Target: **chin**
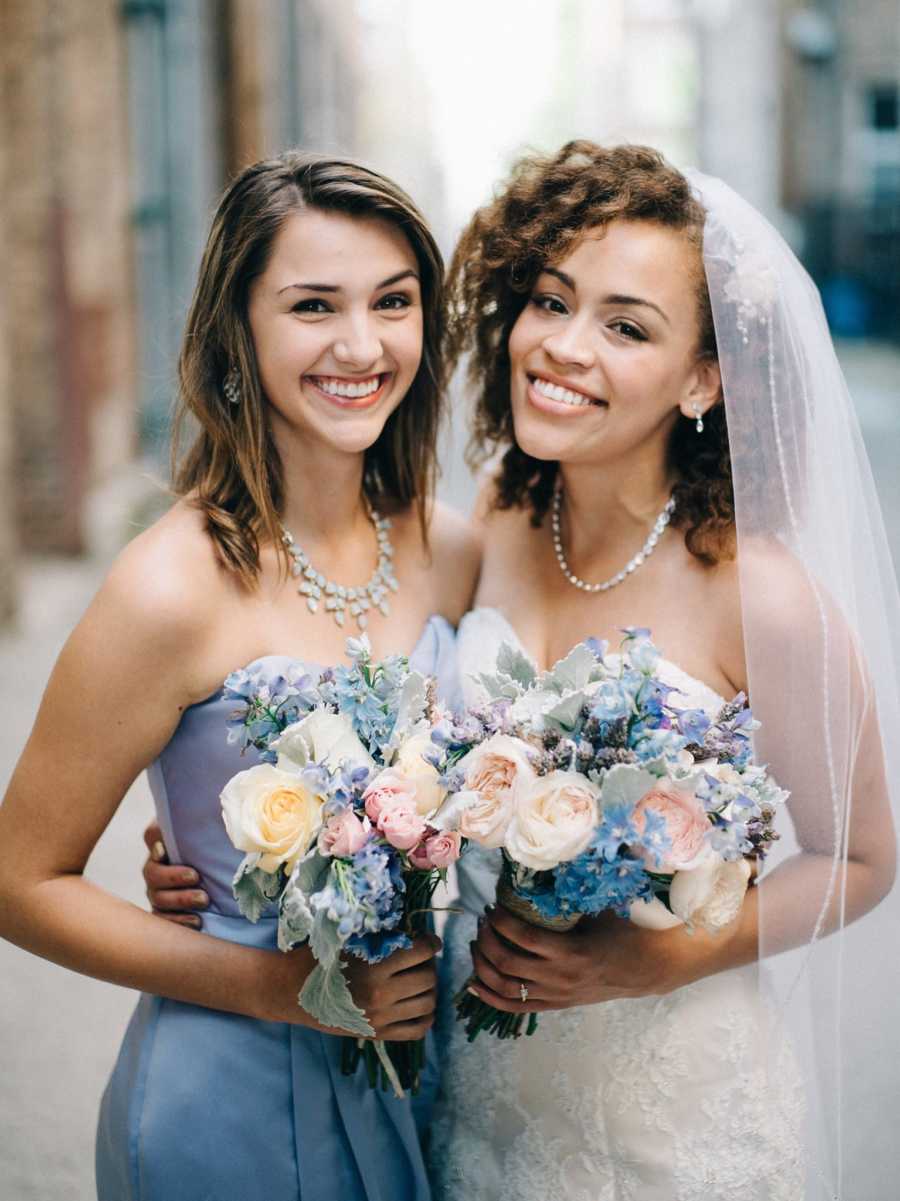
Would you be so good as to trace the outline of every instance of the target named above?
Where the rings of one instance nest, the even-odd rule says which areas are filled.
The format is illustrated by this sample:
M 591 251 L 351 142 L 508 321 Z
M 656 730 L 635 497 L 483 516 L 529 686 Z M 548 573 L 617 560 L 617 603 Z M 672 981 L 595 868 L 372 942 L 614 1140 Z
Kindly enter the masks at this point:
M 571 430 L 559 429 L 559 423 L 535 413 L 522 414 L 514 412 L 513 430 L 516 443 L 525 454 L 538 461 L 560 461 L 565 462 L 577 457 L 579 442 Z

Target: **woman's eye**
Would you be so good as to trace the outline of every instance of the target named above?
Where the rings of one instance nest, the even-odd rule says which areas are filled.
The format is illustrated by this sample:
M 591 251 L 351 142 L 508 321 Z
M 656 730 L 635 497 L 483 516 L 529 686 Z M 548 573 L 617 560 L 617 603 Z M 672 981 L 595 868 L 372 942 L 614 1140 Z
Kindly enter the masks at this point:
M 377 308 L 398 311 L 404 309 L 409 308 L 411 304 L 411 300 L 409 296 L 401 293 L 391 294 L 382 298 L 378 301 Z
M 568 311 L 564 303 L 557 296 L 542 294 L 538 294 L 531 297 L 531 303 L 543 311 L 558 314 L 566 314 Z
M 648 339 L 642 330 L 628 321 L 622 319 L 612 322 L 611 327 L 628 339 L 642 342 Z
M 331 311 L 330 307 L 323 300 L 316 298 L 298 301 L 293 307 L 292 311 L 297 313 L 316 314 L 323 314 Z

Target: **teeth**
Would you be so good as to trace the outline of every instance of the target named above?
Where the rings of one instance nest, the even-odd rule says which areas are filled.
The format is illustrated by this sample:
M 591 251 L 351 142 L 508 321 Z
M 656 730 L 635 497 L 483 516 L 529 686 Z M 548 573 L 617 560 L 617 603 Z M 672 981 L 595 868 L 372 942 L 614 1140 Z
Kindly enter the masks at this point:
M 555 384 L 535 376 L 533 380 L 533 387 L 542 395 L 552 400 L 576 407 L 584 407 L 592 404 L 592 400 L 583 394 Z
M 374 376 L 369 379 L 355 383 L 346 382 L 324 377 L 316 377 L 315 382 L 321 390 L 331 395 L 349 399 L 361 398 L 370 395 L 379 389 L 380 383 L 380 376 Z

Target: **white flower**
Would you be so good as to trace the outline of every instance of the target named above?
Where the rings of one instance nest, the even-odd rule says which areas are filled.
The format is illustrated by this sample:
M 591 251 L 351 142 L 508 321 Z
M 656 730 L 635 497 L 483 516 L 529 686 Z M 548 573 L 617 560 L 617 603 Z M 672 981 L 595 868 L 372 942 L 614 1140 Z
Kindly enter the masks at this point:
M 437 768 L 423 758 L 423 753 L 434 746 L 430 736 L 430 730 L 425 729 L 413 734 L 402 742 L 391 765 L 397 771 L 415 787 L 415 806 L 420 816 L 429 817 L 440 807 L 446 794 L 446 789 L 440 784 L 440 775 Z
M 648 900 L 637 900 L 632 903 L 629 910 L 629 918 L 633 924 L 646 929 L 663 930 L 683 925 L 682 920 L 671 912 L 658 898 L 654 896 Z
M 295 772 L 286 772 L 269 764 L 261 764 L 239 773 L 227 783 L 221 795 L 224 822 L 230 839 L 238 850 L 259 855 L 258 865 L 263 871 L 274 872 L 283 864 L 289 872 L 310 847 L 321 826 L 322 798 L 312 792 Z
M 485 847 L 494 848 L 502 846 L 514 805 L 514 794 L 524 783 L 528 784 L 536 778 L 530 759 L 530 749 L 524 741 L 508 735 L 495 734 L 473 749 L 459 761 L 458 768 L 463 773 L 468 801 L 459 818 L 459 829 L 462 834 Z
M 710 857 L 698 867 L 675 873 L 671 883 L 669 896 L 672 912 L 686 923 L 699 926 L 713 933 L 731 923 L 739 913 L 745 896 L 752 869 L 748 860 L 723 861 L 717 857 Z
M 513 813 L 503 845 L 515 861 L 535 870 L 549 870 L 561 862 L 576 858 L 587 846 L 598 822 L 599 808 L 599 790 L 579 772 L 555 771 L 537 778 L 515 789 Z
M 355 766 L 375 767 L 373 760 L 352 728 L 351 722 L 345 715 L 332 713 L 325 709 L 317 709 L 286 729 L 270 746 L 278 751 L 277 767 L 286 771 L 304 767 L 311 763 L 324 765 L 333 770 L 346 760 Z

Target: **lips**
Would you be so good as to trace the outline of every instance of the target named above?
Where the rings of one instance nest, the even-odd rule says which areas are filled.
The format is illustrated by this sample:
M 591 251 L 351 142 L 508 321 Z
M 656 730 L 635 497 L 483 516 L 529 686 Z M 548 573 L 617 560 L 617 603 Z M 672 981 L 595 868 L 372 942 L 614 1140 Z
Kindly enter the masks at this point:
M 536 407 L 552 411 L 585 411 L 592 408 L 608 407 L 607 402 L 600 398 L 564 383 L 539 375 L 527 374 L 529 396 Z
M 361 378 L 352 378 L 339 376 L 311 375 L 303 377 L 318 393 L 340 407 L 356 409 L 371 407 L 381 398 L 387 383 L 391 377 L 391 373 L 380 373 Z

